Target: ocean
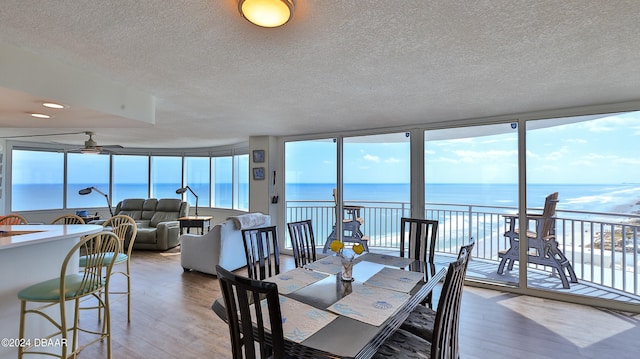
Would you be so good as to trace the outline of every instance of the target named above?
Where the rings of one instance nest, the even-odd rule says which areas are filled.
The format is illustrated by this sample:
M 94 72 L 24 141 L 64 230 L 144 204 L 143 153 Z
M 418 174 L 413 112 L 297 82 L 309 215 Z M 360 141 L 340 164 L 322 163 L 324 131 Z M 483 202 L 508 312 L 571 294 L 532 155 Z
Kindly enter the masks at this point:
M 528 188 L 527 197 L 529 202 L 528 207 L 542 208 L 546 195 L 555 192 L 559 192 L 558 210 L 628 213 L 637 210 L 636 206 L 640 198 L 640 184 L 530 184 Z M 508 207 L 518 207 L 518 189 L 516 184 L 426 184 L 425 189 L 426 203 L 437 203 Z M 403 202 L 408 203 L 410 199 L 410 189 L 409 184 L 345 184 L 343 197 L 345 201 L 354 204 L 361 202 Z M 335 184 L 286 184 L 286 201 L 333 201 L 332 192 Z
M 44 210 L 51 209 L 58 209 L 63 207 L 63 184 L 23 184 L 19 185 L 13 184 L 12 189 L 12 211 Z M 84 184 L 70 184 L 67 193 L 67 208 L 79 209 L 102 207 L 106 206 L 106 198 L 96 191 L 86 195 L 79 195 L 78 191 L 88 186 Z M 128 198 L 148 198 L 147 184 L 123 184 L 115 187 L 112 200 L 112 204 L 114 208 L 120 200 Z M 216 196 L 215 201 L 215 206 L 221 208 L 233 208 L 232 183 L 218 183 L 215 189 Z M 182 198 L 175 192 L 182 184 L 156 184 L 153 191 L 155 198 Z M 198 196 L 199 207 L 209 207 L 209 191 L 208 184 L 193 183 L 188 185 Z M 245 191 L 246 196 L 242 196 L 238 199 L 240 208 L 248 208 L 248 191 Z M 108 193 L 108 184 L 92 184 L 102 192 Z M 194 202 L 194 198 L 188 190 L 186 197 L 190 202 Z M 246 184 L 242 185 L 246 188 Z
M 640 198 L 640 184 L 533 184 L 528 186 L 528 207 L 542 208 L 546 196 L 555 191 L 559 192 L 558 210 L 601 212 L 632 213 L 637 211 Z M 426 203 L 438 203 L 508 207 L 517 207 L 517 184 L 426 184 L 425 189 Z M 49 209 L 62 208 L 62 185 L 14 185 L 12 187 L 13 211 Z M 408 203 L 410 199 L 410 184 L 357 184 L 351 183 L 344 186 L 344 200 L 350 203 L 373 202 Z M 286 187 L 286 202 L 306 201 L 333 202 L 332 191 L 334 184 L 320 183 L 288 183 Z M 71 184 L 68 189 L 67 208 L 101 207 L 105 205 L 105 198 L 98 193 L 82 196 L 76 193 L 87 185 Z M 119 186 L 114 190 L 113 207 L 122 198 L 147 198 L 147 184 L 130 184 Z M 215 190 L 217 194 L 214 206 L 222 208 L 232 208 L 232 191 L 231 184 L 218 184 Z M 159 184 L 154 191 L 156 198 L 181 198 L 174 192 L 181 184 Z M 199 207 L 209 207 L 207 184 L 188 184 L 199 197 Z M 238 200 L 242 208 L 248 208 L 248 198 L 243 197 Z M 109 187 L 105 184 L 94 184 L 105 193 Z M 192 195 L 188 191 L 187 196 L 193 201 Z M 284 199 L 285 195 L 279 194 Z

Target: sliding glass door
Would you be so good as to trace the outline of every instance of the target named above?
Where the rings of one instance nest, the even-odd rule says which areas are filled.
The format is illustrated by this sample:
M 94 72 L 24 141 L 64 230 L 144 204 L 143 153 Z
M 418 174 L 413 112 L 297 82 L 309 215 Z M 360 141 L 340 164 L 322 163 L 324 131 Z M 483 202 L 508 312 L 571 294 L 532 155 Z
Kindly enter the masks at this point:
M 336 187 L 337 169 L 337 147 L 335 138 L 285 142 L 285 197 L 284 201 L 286 214 L 286 223 L 310 219 L 314 229 L 316 245 L 322 249 L 332 230 L 335 221 L 333 191 Z M 285 247 L 290 249 L 291 245 L 287 232 Z
M 439 221 L 438 240 L 436 246 L 436 253 L 455 255 L 460 247 L 474 237 L 476 244 L 473 253 L 474 265 L 469 268 L 468 277 L 516 286 L 519 282 L 518 270 L 507 270 L 497 274 L 497 264 L 502 253 L 509 249 L 509 242 L 504 236 L 507 224 L 505 214 L 518 213 L 518 127 L 516 122 L 479 126 L 425 131 L 424 156 L 425 202 L 425 218 Z M 482 270 L 475 270 L 481 266 Z
M 342 196 L 344 209 L 342 216 L 347 226 L 358 227 L 357 231 L 346 231 L 345 236 L 363 236 L 369 247 L 392 251 L 398 254 L 400 218 L 410 215 L 411 202 L 410 183 L 410 134 L 406 132 L 361 136 L 345 137 L 343 141 L 343 177 Z
M 542 212 L 546 196 L 558 192 L 558 200 L 550 235 L 554 242 L 543 242 L 545 252 L 535 255 L 537 251 L 532 240 L 527 284 L 532 288 L 574 295 L 604 297 L 625 302 L 629 300 L 629 294 L 640 295 L 640 187 L 639 182 L 640 175 L 638 154 L 640 150 L 640 112 L 630 112 L 528 121 L 526 136 L 527 150 L 527 207 Z M 560 281 L 567 277 L 568 285 Z

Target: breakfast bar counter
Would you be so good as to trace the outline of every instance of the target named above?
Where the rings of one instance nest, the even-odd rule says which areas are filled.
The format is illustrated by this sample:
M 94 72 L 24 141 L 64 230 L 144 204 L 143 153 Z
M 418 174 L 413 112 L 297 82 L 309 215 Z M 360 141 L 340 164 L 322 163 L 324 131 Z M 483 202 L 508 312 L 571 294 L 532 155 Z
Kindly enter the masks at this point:
M 24 288 L 33 284 L 60 276 L 60 271 L 63 260 L 74 245 L 78 243 L 82 236 L 99 232 L 104 227 L 96 225 L 0 225 L 0 324 L 0 337 L 3 341 L 0 351 L 0 359 L 17 358 L 17 348 L 14 343 L 18 336 L 19 326 L 20 302 L 16 294 Z M 41 337 L 46 333 L 37 330 L 26 334 L 31 340 Z M 37 329 L 37 325 L 29 327 Z M 73 270 L 78 270 L 77 265 Z

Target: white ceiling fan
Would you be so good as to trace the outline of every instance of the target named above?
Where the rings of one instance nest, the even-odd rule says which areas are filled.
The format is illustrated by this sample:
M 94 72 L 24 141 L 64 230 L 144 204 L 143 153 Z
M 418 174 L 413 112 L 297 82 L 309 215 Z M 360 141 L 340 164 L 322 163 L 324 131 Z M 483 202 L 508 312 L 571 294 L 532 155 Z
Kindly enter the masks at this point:
M 0 137 L 1 138 L 11 139 L 15 138 L 38 137 L 58 136 L 80 134 L 84 134 L 90 137 L 84 142 L 84 146 L 78 149 L 72 149 L 68 152 L 78 152 L 85 154 L 100 154 L 103 150 L 108 151 L 113 148 L 124 148 L 119 145 L 112 145 L 100 146 L 92 137 L 96 134 L 91 131 L 83 131 L 81 132 L 60 133 L 50 134 L 42 134 L 32 135 L 14 136 Z
M 80 149 L 80 152 L 84 154 L 98 154 L 102 152 L 102 146 L 98 146 L 97 142 L 93 139 L 94 132 L 85 132 L 85 134 L 89 136 L 89 139 L 84 142 L 84 147 Z

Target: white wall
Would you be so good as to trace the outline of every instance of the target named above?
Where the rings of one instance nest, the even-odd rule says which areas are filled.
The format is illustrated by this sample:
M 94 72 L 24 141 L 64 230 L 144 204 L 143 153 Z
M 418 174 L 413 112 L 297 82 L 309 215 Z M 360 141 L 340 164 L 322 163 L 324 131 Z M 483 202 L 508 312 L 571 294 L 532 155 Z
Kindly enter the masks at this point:
M 249 212 L 260 212 L 271 215 L 271 223 L 275 224 L 278 223 L 277 214 L 277 203 L 272 203 L 273 197 L 278 195 L 279 191 L 275 183 L 277 173 L 275 173 L 277 160 L 276 153 L 276 138 L 269 136 L 251 136 L 249 142 L 249 155 L 250 159 L 249 164 Z M 264 168 L 265 180 L 254 180 L 253 175 L 254 168 Z M 253 153 L 257 150 L 265 150 L 264 162 L 254 162 Z

